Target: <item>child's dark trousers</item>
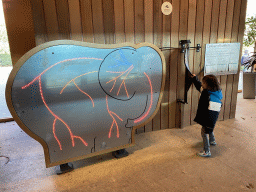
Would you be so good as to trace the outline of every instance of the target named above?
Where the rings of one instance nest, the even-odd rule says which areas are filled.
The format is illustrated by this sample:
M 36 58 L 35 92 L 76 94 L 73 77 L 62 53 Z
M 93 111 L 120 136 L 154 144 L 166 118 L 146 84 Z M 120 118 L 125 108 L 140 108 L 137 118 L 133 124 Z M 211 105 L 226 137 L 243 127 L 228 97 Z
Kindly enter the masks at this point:
M 203 139 L 204 151 L 206 152 L 210 151 L 210 142 L 214 142 L 215 140 L 214 134 L 213 133 L 213 129 L 210 129 L 206 127 L 202 126 L 201 133 Z M 209 134 L 209 140 L 208 138 L 207 134 L 208 136 Z

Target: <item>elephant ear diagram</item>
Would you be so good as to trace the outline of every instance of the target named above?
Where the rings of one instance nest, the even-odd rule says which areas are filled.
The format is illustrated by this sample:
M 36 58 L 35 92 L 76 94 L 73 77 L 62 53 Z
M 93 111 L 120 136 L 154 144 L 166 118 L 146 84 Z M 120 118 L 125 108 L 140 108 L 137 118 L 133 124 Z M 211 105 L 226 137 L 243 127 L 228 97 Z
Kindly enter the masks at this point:
M 130 43 L 111 45 L 103 45 L 67 40 L 49 42 L 36 47 L 25 54 L 13 68 L 6 86 L 6 98 L 8 107 L 15 121 L 27 134 L 39 142 L 44 148 L 46 167 L 50 167 L 132 146 L 135 144 L 134 137 L 135 129 L 144 125 L 152 119 L 159 109 L 163 92 L 165 79 L 165 62 L 163 54 L 155 45 L 144 43 L 135 45 Z

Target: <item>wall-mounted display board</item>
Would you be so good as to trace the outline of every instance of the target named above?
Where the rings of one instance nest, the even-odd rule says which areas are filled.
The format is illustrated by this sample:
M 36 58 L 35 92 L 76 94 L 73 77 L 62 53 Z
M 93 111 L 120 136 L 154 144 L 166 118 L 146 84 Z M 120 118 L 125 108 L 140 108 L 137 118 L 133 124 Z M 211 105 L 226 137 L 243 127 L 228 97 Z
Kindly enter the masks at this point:
M 165 77 L 165 61 L 162 53 L 154 44 L 144 43 L 135 45 L 130 43 L 111 45 L 103 45 L 67 40 L 59 40 L 46 43 L 38 46 L 26 53 L 15 65 L 9 77 L 6 88 L 6 96 L 9 109 L 15 120 L 23 130 L 43 146 L 45 155 L 46 167 L 50 167 L 77 160 L 113 151 L 134 145 L 134 130 L 150 121 L 159 109 L 164 87 Z
M 218 43 L 214 44 L 207 44 L 206 46 L 205 59 L 205 75 L 210 74 L 218 75 L 237 74 L 238 70 L 239 63 L 240 47 L 240 43 Z

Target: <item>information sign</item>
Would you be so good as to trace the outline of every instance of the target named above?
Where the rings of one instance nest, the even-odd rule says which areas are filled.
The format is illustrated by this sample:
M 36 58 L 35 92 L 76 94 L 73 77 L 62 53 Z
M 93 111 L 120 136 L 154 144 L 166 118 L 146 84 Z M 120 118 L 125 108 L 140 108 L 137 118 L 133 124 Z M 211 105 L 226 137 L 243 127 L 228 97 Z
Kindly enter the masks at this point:
M 209 74 L 218 75 L 236 74 L 238 72 L 240 49 L 240 43 L 218 43 L 216 44 L 207 44 L 206 46 L 205 59 L 205 75 Z

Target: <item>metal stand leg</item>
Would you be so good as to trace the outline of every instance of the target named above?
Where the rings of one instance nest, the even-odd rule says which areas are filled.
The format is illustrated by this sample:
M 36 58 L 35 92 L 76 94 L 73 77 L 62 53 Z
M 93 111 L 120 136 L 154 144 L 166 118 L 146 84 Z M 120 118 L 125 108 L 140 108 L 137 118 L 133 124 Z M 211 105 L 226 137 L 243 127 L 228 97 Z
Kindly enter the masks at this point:
M 63 164 L 59 165 L 60 169 L 60 170 L 57 171 L 57 175 L 60 175 L 65 173 L 70 172 L 74 169 L 72 164 L 70 163 L 65 163 L 67 164 Z
M 121 149 L 121 150 L 114 151 L 112 154 L 114 157 L 119 158 L 125 157 L 129 155 L 129 154 L 125 149 Z

